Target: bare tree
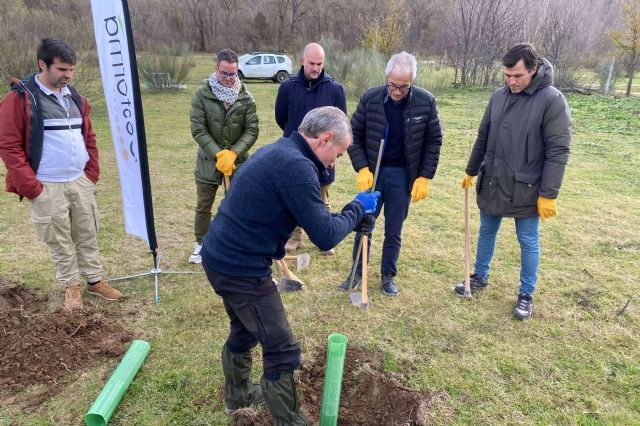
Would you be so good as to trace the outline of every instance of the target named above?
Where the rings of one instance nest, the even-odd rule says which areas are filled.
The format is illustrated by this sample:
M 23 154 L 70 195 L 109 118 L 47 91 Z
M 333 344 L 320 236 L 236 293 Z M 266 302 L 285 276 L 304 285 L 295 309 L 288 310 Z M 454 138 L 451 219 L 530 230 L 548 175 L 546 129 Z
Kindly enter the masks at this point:
M 409 28 L 407 32 L 407 43 L 411 50 L 425 52 L 429 43 L 429 37 L 435 32 L 436 22 L 436 16 L 441 6 L 440 2 L 419 0 L 406 0 L 406 5 L 410 22 Z
M 190 17 L 192 25 L 192 29 L 197 42 L 197 48 L 201 51 L 208 51 L 214 35 L 217 31 L 218 20 L 216 14 L 217 8 L 214 0 L 180 0 L 180 3 L 184 6 Z
M 613 42 L 618 49 L 623 59 L 628 78 L 626 96 L 629 97 L 631 93 L 632 84 L 635 72 L 640 66 L 640 0 L 625 0 L 622 6 L 622 23 L 625 29 L 611 32 L 611 37 Z
M 446 41 L 445 43 L 451 64 L 454 68 L 455 75 L 454 84 L 458 83 L 463 86 L 480 83 L 487 86 L 491 80 L 493 69 L 502 52 L 513 42 L 517 33 L 519 16 L 517 4 L 517 0 L 457 0 L 452 9 L 448 11 L 445 20 L 446 24 L 442 34 Z

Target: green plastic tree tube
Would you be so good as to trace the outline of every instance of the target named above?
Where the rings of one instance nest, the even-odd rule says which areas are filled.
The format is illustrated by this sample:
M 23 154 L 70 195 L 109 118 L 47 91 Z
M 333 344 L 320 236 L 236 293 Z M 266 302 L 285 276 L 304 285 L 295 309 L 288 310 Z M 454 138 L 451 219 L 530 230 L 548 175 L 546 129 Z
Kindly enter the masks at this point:
M 328 338 L 328 346 L 323 387 L 323 391 L 320 415 L 320 426 L 335 426 L 337 423 L 342 382 L 345 357 L 348 339 L 343 334 L 331 334 Z
M 134 340 L 118 366 L 115 370 L 99 395 L 85 416 L 85 424 L 88 426 L 105 426 L 111 417 L 124 394 L 146 357 L 150 349 L 149 343 L 142 340 Z

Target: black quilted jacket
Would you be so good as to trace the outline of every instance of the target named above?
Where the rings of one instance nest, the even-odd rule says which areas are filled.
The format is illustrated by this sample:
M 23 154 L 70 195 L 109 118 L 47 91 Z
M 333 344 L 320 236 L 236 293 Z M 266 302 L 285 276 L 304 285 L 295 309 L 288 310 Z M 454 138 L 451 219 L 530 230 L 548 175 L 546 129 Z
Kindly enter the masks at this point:
M 406 162 L 408 166 L 410 178 L 410 188 L 417 177 L 433 178 L 437 168 L 442 140 L 442 132 L 434 96 L 429 92 L 419 87 L 414 86 L 408 96 L 404 113 L 405 135 L 404 139 Z M 373 172 L 375 168 L 381 141 L 384 137 L 387 124 L 384 107 L 384 101 L 386 93 L 386 84 L 368 90 L 361 98 L 356 110 L 353 115 L 351 121 L 353 133 L 353 144 L 349 147 L 348 151 L 353 167 L 357 171 L 364 167 L 368 167 Z

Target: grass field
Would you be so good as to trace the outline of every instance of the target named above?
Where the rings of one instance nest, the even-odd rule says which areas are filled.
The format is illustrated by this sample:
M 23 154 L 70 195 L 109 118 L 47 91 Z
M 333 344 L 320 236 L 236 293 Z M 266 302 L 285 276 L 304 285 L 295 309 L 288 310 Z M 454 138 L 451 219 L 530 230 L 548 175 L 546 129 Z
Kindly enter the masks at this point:
M 445 135 L 439 168 L 428 199 L 412 206 L 405 227 L 398 279 L 401 295 L 395 299 L 383 298 L 378 290 L 381 238 L 374 234 L 371 269 L 373 304 L 364 312 L 349 305 L 346 295 L 335 290 L 349 270 L 352 236 L 339 245 L 335 257 L 322 257 L 307 239 L 304 250 L 312 254 L 312 266 L 299 274 L 309 285 L 309 292 L 283 295 L 294 333 L 301 343 L 304 358 L 311 359 L 332 331 L 348 335 L 349 343 L 383 355 L 385 371 L 393 372 L 404 385 L 419 390 L 443 390 L 449 397 L 434 413 L 437 424 L 506 424 L 627 425 L 640 424 L 640 162 L 640 100 L 569 95 L 574 124 L 572 154 L 558 202 L 559 216 L 542 224 L 540 273 L 533 320 L 524 323 L 513 320 L 511 313 L 517 292 L 519 253 L 513 221 L 505 221 L 498 240 L 489 289 L 469 302 L 455 297 L 450 287 L 463 276 L 464 218 L 463 192 L 459 186 L 470 147 L 491 92 L 486 90 L 444 90 L 436 93 Z M 88 299 L 115 312 L 135 307 L 140 313 L 122 320 L 151 343 L 151 353 L 112 418 L 112 425 L 228 425 L 220 397 L 223 378 L 218 356 L 227 334 L 226 317 L 222 305 L 203 276 L 165 275 L 160 276 L 161 303 L 153 305 L 153 281 L 150 277 L 118 284 L 130 297 L 124 303 L 110 304 Z M 214 66 L 200 57 L 184 92 L 143 94 L 158 242 L 164 270 L 198 271 L 186 261 L 193 244 L 192 223 L 196 197 L 193 177 L 196 149 L 189 130 L 189 105 L 192 93 Z M 144 242 L 125 235 L 118 178 L 103 99 L 94 99 L 93 121 L 101 152 L 102 176 L 97 192 L 101 221 L 99 240 L 104 267 L 112 277 L 150 270 L 152 261 Z M 0 196 L 0 276 L 49 293 L 54 287 L 54 272 L 45 247 L 37 241 L 28 218 L 28 202 L 19 203 L 17 197 L 3 192 Z M 34 413 L 24 414 L 15 406 L 0 406 L 0 425 L 78 425 L 115 365 L 116 360 L 68 375 L 69 386 Z M 261 129 L 257 147 L 273 142 L 281 133 L 272 116 L 277 84 L 249 83 L 257 102 Z M 354 173 L 346 156 L 337 164 L 337 180 L 330 195 L 334 209 L 339 209 L 355 195 Z M 472 208 L 472 247 L 478 227 L 477 209 Z M 253 367 L 256 381 L 261 373 L 259 362 Z M 354 110 L 357 99 L 350 99 L 349 112 Z

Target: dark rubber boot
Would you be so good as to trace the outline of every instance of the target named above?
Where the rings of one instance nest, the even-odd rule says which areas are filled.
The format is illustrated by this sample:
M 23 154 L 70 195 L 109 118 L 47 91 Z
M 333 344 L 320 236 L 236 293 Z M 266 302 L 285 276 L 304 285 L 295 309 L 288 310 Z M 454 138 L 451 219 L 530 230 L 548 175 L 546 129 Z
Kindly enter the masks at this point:
M 231 415 L 239 409 L 257 405 L 264 402 L 260 385 L 252 383 L 250 379 L 252 360 L 250 351 L 239 353 L 230 352 L 225 344 L 221 354 L 225 383 L 224 393 L 225 411 L 226 414 Z
M 274 426 L 306 426 L 310 425 L 309 421 L 302 411 L 300 411 L 300 405 L 299 398 L 297 394 L 292 371 L 285 373 L 281 373 L 279 379 L 274 381 L 266 379 L 263 375 L 261 380 L 261 384 L 265 402 L 274 419 Z

